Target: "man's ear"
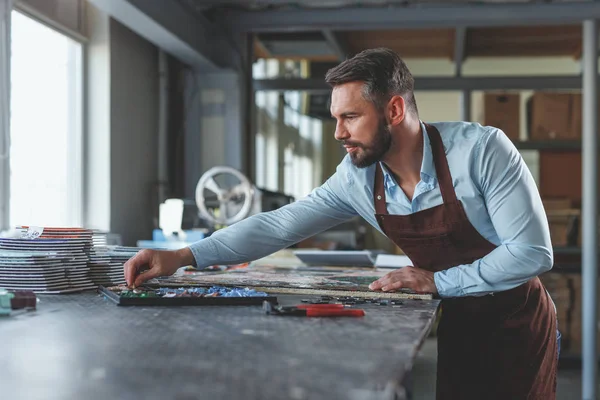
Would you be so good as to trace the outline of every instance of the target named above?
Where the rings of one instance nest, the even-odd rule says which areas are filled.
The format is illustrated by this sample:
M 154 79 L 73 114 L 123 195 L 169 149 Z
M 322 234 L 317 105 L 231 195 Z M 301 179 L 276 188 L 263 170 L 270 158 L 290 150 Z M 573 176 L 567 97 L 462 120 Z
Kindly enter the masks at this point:
M 389 101 L 387 105 L 386 115 L 389 125 L 394 126 L 399 124 L 405 119 L 406 113 L 406 104 L 404 98 L 401 96 L 397 95 L 392 97 Z

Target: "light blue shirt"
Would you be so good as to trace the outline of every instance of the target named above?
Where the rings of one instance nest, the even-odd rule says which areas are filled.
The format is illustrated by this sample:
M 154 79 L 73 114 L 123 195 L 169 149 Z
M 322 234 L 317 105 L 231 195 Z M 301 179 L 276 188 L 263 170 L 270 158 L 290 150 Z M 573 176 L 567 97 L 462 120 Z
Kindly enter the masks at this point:
M 484 257 L 470 264 L 459 265 L 434 274 L 435 283 L 441 297 L 477 296 L 513 288 L 550 269 L 553 264 L 553 255 L 547 218 L 535 182 L 517 149 L 501 130 L 475 123 L 457 122 L 432 123 L 440 131 L 457 197 L 462 203 L 470 222 L 482 236 L 498 247 Z M 336 171 L 327 181 L 304 198 L 277 210 L 252 216 L 190 246 L 199 268 L 215 264 L 232 264 L 258 259 L 359 215 L 381 232 L 375 217 L 373 194 L 375 165 L 362 169 L 353 166 L 347 155 L 338 166 Z M 388 213 L 405 215 L 436 206 L 443 203 L 437 180 L 429 138 L 425 133 L 421 178 L 410 201 L 387 170 L 383 167 Z

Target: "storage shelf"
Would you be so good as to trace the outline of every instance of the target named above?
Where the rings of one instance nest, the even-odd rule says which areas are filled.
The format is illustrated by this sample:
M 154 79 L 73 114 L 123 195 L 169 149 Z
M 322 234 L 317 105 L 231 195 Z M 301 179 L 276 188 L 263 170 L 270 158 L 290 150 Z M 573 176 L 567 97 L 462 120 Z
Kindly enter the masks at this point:
M 555 262 L 551 272 L 558 273 L 572 273 L 581 274 L 582 270 L 581 260 L 582 254 L 582 247 L 569 246 L 571 247 L 554 247 L 553 250 Z M 600 255 L 600 246 L 598 249 Z
M 583 252 L 581 247 L 569 246 L 557 246 L 552 248 L 555 255 L 579 255 Z
M 552 248 L 555 255 L 581 255 L 582 253 L 582 249 L 581 247 L 573 246 L 567 246 L 563 247 L 557 246 Z M 600 245 L 598 249 L 600 255 Z
M 542 141 L 531 140 L 527 141 L 514 141 L 516 148 L 522 150 L 566 150 L 564 151 L 573 150 L 581 150 L 582 144 L 580 140 L 546 140 Z
M 559 357 L 559 361 L 558 365 L 559 369 L 581 369 L 582 365 L 582 358 L 581 354 L 577 354 L 566 351 L 562 351 Z M 599 366 L 600 364 L 600 357 L 599 359 Z M 559 329 L 560 331 L 560 326 Z

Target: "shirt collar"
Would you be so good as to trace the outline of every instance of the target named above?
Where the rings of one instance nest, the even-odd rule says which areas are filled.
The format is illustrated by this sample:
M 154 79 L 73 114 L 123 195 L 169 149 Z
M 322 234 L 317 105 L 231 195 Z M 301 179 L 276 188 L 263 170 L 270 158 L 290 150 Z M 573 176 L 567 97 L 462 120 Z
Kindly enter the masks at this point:
M 423 150 L 423 157 L 420 174 L 422 180 L 427 183 L 432 183 L 436 181 L 436 174 L 430 140 L 428 134 L 427 134 L 425 125 L 421 122 L 424 143 Z M 386 165 L 381 161 L 380 164 L 384 177 L 384 184 L 387 190 L 397 186 L 397 184 Z

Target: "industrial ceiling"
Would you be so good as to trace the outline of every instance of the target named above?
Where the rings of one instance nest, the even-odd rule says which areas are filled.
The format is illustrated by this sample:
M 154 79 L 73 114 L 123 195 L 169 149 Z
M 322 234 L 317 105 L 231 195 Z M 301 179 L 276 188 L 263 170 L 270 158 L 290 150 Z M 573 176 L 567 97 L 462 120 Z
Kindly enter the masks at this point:
M 310 78 L 322 79 L 325 71 L 340 61 L 367 48 L 386 47 L 393 49 L 405 58 L 421 58 L 447 60 L 456 63 L 458 76 L 464 60 L 477 57 L 570 57 L 579 60 L 582 54 L 582 20 L 600 13 L 599 2 L 575 0 L 476 0 L 302 0 L 177 0 L 189 10 L 206 19 L 222 23 L 232 35 L 252 32 L 254 59 L 302 60 L 310 63 Z M 326 95 L 310 95 L 321 103 Z
M 489 26 L 431 27 L 407 28 L 400 22 L 397 27 L 369 29 L 353 29 L 352 25 L 339 29 L 305 29 L 291 31 L 282 26 L 281 30 L 270 29 L 266 32 L 256 32 L 254 52 L 256 58 L 300 59 L 318 62 L 335 62 L 368 48 L 383 46 L 391 48 L 405 57 L 418 58 L 438 58 L 456 60 L 456 49 L 461 49 L 463 59 L 471 57 L 510 56 L 568 56 L 579 58 L 581 54 L 582 32 L 580 23 L 566 23 L 562 22 L 555 24 L 550 23 L 518 26 L 502 26 L 500 22 Z M 217 15 L 225 20 L 234 12 L 239 20 L 246 21 L 251 17 L 277 12 L 322 12 L 340 11 L 333 14 L 331 24 L 342 11 L 362 9 L 372 12 L 390 13 L 404 10 L 439 13 L 439 7 L 451 7 L 456 6 L 478 9 L 482 6 L 509 5 L 530 5 L 551 4 L 565 6 L 576 3 L 591 3 L 586 1 L 568 0 L 542 1 L 538 0 L 481 0 L 476 2 L 465 0 L 438 1 L 428 0 L 178 0 L 189 9 L 208 18 Z M 506 25 L 513 25 L 507 17 Z M 241 19 L 239 12 L 245 13 Z

